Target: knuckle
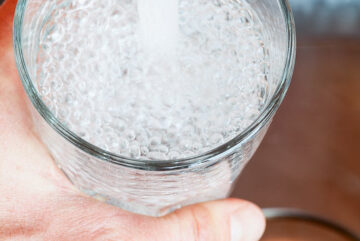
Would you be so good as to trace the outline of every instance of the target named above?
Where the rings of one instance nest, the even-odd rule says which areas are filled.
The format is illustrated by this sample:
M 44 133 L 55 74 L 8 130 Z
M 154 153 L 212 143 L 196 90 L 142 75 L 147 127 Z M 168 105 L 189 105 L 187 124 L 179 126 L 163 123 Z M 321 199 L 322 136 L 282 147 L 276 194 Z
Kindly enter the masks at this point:
M 196 208 L 192 208 L 188 211 L 191 216 L 192 223 L 191 224 L 192 232 L 192 236 L 194 241 L 209 241 L 216 240 L 215 237 L 215 233 L 214 229 L 213 220 L 210 210 L 203 206 L 197 206 Z

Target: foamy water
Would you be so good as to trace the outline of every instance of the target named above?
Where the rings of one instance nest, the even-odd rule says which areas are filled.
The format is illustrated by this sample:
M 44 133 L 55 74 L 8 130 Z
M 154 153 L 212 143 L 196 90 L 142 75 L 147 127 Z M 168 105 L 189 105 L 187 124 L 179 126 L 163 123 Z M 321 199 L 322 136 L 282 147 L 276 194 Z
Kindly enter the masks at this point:
M 224 1 L 159 0 L 119 1 L 115 0 L 93 1 L 85 1 L 77 0 L 65 5 L 48 19 L 56 24 L 53 29 L 45 25 L 42 33 L 37 68 L 37 86 L 44 101 L 57 118 L 75 133 L 87 141 L 104 149 L 128 157 L 146 159 L 172 159 L 197 155 L 220 145 L 237 135 L 256 119 L 266 102 L 268 93 L 267 68 L 268 58 L 261 25 L 254 12 L 244 1 L 222 0 Z

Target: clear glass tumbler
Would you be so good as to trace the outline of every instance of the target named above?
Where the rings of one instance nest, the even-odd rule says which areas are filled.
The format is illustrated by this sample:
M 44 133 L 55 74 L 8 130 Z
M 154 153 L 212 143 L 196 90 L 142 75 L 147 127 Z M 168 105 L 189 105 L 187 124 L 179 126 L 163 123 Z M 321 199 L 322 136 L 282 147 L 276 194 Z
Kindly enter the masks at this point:
M 44 24 L 52 11 L 56 11 L 56 6 L 63 4 L 72 0 L 49 1 L 45 0 L 18 0 L 14 23 L 14 45 L 16 62 L 19 74 L 28 97 L 35 130 L 49 150 L 58 166 L 75 186 L 85 193 L 98 199 L 136 213 L 155 216 L 161 216 L 183 206 L 204 201 L 225 198 L 230 194 L 235 181 L 260 144 L 276 111 L 284 97 L 290 83 L 295 59 L 295 30 L 291 11 L 287 0 L 247 0 L 248 4 L 253 8 L 264 26 L 265 35 L 270 55 L 270 69 L 268 75 L 270 89 L 267 102 L 262 111 L 250 125 L 235 137 L 223 144 L 205 153 L 189 158 L 173 160 L 141 160 L 124 157 L 104 150 L 84 140 L 68 129 L 64 124 L 59 121 L 42 100 L 32 77 L 36 74 L 36 55 L 39 45 L 39 38 Z

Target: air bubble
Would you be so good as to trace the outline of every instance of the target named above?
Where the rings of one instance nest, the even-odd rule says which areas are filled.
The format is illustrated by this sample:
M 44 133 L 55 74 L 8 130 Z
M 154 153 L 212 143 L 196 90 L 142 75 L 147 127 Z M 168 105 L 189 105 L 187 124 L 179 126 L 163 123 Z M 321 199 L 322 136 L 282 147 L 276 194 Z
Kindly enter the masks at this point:
M 136 136 L 136 134 L 134 130 L 127 130 L 125 136 L 126 134 L 127 139 L 130 140 L 134 140 Z
M 180 157 L 180 153 L 177 151 L 171 151 L 168 153 L 169 159 L 173 160 L 179 158 Z
M 141 151 L 141 155 L 146 156 L 148 155 L 149 151 L 148 147 L 146 146 L 141 146 L 140 151 Z
M 161 142 L 161 138 L 157 136 L 153 136 L 155 137 L 150 138 L 150 145 L 152 146 L 156 146 L 160 144 Z
M 119 144 L 119 148 L 120 152 L 122 152 L 128 149 L 129 145 L 129 144 L 128 140 L 124 139 L 125 138 L 121 138 L 118 140 Z
M 215 144 L 220 143 L 223 141 L 223 136 L 221 134 L 217 133 L 215 134 L 214 134 L 210 137 L 209 141 L 211 144 Z
M 163 160 L 167 159 L 167 157 L 164 153 L 160 152 L 149 152 L 147 155 L 147 157 L 153 160 Z
M 165 145 L 154 145 L 156 146 L 151 146 L 150 149 L 152 151 L 161 152 L 166 154 L 167 152 L 168 154 L 169 148 Z
M 141 154 L 139 146 L 135 144 L 131 144 L 129 149 L 130 157 L 135 158 L 136 158 L 140 157 L 140 153 Z

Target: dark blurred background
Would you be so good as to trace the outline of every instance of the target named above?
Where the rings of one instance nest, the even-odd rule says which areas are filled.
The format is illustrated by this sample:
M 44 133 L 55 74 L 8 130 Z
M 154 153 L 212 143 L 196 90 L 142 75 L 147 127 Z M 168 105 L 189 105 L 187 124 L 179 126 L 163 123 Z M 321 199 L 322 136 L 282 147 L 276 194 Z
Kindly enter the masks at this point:
M 291 207 L 300 208 L 333 220 L 355 231 L 360 234 L 360 0 L 289 0 L 295 16 L 298 43 L 295 70 L 291 86 L 284 101 L 275 117 L 271 126 L 260 147 L 240 177 L 232 196 L 250 200 L 263 207 Z

